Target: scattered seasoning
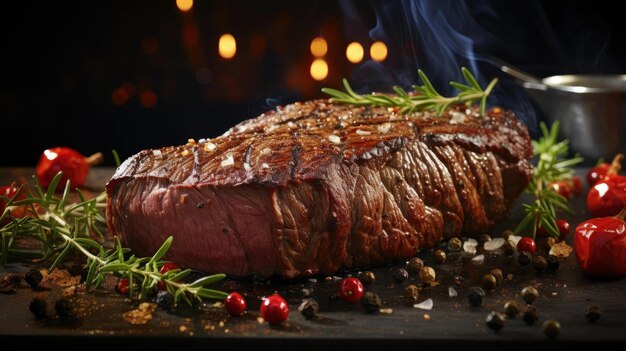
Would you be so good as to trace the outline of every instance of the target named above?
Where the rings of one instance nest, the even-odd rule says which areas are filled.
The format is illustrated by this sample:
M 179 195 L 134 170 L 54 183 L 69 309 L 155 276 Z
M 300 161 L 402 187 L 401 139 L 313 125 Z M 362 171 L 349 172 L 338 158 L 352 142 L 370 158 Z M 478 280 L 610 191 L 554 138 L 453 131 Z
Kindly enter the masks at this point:
M 72 304 L 69 300 L 65 298 L 60 298 L 62 299 L 57 300 L 55 304 L 55 309 L 59 317 L 63 318 L 67 318 L 73 316 L 73 308 Z
M 361 301 L 363 307 L 367 313 L 375 313 L 379 312 L 380 307 L 382 304 L 381 300 L 378 294 L 369 291 L 365 293 L 364 297 Z
M 547 269 L 551 271 L 555 271 L 559 269 L 560 265 L 560 262 L 557 256 L 551 255 L 549 255 L 547 261 Z
M 431 318 L 432 317 L 428 314 L 426 312 L 423 316 L 424 320 L 430 320 Z
M 328 140 L 332 143 L 336 144 L 340 144 L 341 142 L 341 138 L 339 136 L 332 134 L 328 136 Z
M 139 305 L 137 309 L 133 310 L 123 313 L 123 317 L 129 324 L 134 325 L 143 325 L 148 323 L 153 317 L 152 313 L 156 310 L 157 304 L 144 302 Z
M 483 244 L 492 240 L 491 236 L 487 234 L 481 234 L 479 237 L 479 242 Z
M 601 311 L 600 307 L 596 305 L 592 305 L 587 308 L 585 316 L 587 320 L 591 323 L 595 323 L 601 316 Z
M 520 312 L 520 307 L 517 301 L 513 300 L 510 300 L 505 303 L 504 308 L 505 314 L 510 318 L 515 318 Z
M 499 331 L 504 326 L 506 319 L 505 315 L 501 313 L 493 311 L 492 312 L 488 314 L 485 320 L 486 325 L 491 329 L 495 331 Z
M 483 246 L 485 250 L 489 251 L 493 251 L 498 249 L 504 245 L 506 241 L 505 239 L 501 238 L 495 238 L 486 242 L 485 242 Z
M 467 239 L 463 244 L 463 249 L 466 253 L 473 254 L 471 255 L 476 254 L 477 251 L 476 248 L 478 244 L 478 242 L 474 239 Z
M 501 285 L 503 282 L 504 278 L 502 270 L 497 268 L 495 269 L 490 270 L 490 274 L 492 274 L 496 279 L 497 285 Z
M 359 278 L 363 284 L 363 285 L 368 286 L 373 284 L 376 282 L 376 278 L 375 274 L 371 271 L 360 272 L 358 279 Z
M 446 259 L 446 253 L 442 250 L 435 250 L 433 253 L 433 258 L 435 263 L 437 264 L 441 264 L 445 263 Z
M 315 318 L 319 314 L 320 308 L 319 304 L 316 300 L 312 298 L 307 298 L 309 299 L 304 299 L 303 301 L 298 308 L 298 311 L 307 319 L 311 319 Z
M 528 286 L 524 288 L 523 288 L 521 292 L 521 296 L 525 303 L 530 305 L 534 303 L 538 297 L 538 293 L 537 289 L 532 286 Z
M 172 307 L 174 304 L 174 300 L 172 295 L 167 291 L 159 291 L 156 296 L 154 300 L 155 303 L 160 307 L 164 309 L 168 309 Z
M 456 237 L 449 239 L 447 247 L 449 251 L 455 251 L 453 252 L 460 251 L 463 245 L 460 239 Z
M 521 253 L 520 251 L 518 258 L 518 262 L 521 266 L 525 266 L 529 265 L 532 261 L 532 256 L 530 253 L 523 251 Z
M 31 301 L 29 305 L 29 309 L 34 315 L 36 319 L 42 319 L 46 317 L 47 311 L 47 305 L 45 300 L 41 298 L 36 297 Z
M 514 232 L 511 230 L 505 230 L 501 233 L 501 237 L 508 241 L 509 237 L 514 235 Z
M 417 301 L 419 296 L 419 290 L 417 286 L 412 284 L 407 286 L 404 290 L 404 298 L 405 298 L 410 301 L 413 302 Z
M 486 295 L 484 290 L 480 287 L 474 286 L 475 287 L 470 287 L 469 291 L 466 296 L 469 304 L 474 307 L 478 307 L 481 306 Z
M 522 311 L 522 318 L 527 325 L 533 325 L 538 320 L 538 316 L 537 309 L 532 305 L 526 305 Z
M 494 275 L 490 274 L 485 274 L 482 279 L 482 287 L 486 290 L 494 290 L 497 286 L 497 280 Z
M 517 246 L 517 250 L 521 252 L 527 252 L 531 254 L 534 254 L 536 250 L 536 244 L 532 237 L 523 237 L 518 241 Z
M 403 283 L 407 280 L 409 275 L 407 271 L 403 268 L 395 268 L 392 273 L 394 281 L 397 283 Z
M 416 257 L 412 257 L 408 262 L 406 267 L 409 273 L 416 274 L 418 274 L 424 266 L 423 262 L 420 258 Z
M 13 294 L 17 293 L 17 288 L 20 285 L 22 278 L 20 275 L 12 273 L 1 275 L 0 280 L 0 293 L 5 294 Z
M 391 308 L 381 308 L 380 310 L 379 308 L 379 313 L 386 314 L 391 314 L 393 313 L 393 309 Z
M 413 307 L 418 309 L 427 310 L 432 310 L 434 303 L 432 299 L 430 298 L 429 298 L 424 301 L 418 304 L 414 304 Z
M 232 292 L 224 299 L 224 306 L 226 310 L 231 316 L 235 317 L 242 316 L 245 312 L 247 307 L 247 303 L 245 299 L 242 295 L 237 292 Z
M 532 261 L 533 267 L 538 273 L 540 273 L 544 271 L 547 267 L 547 260 L 542 256 L 538 256 L 540 255 L 533 257 Z
M 549 253 L 550 255 L 554 255 L 558 257 L 568 257 L 574 249 L 570 246 L 564 241 L 561 242 L 555 243 L 551 248 Z
M 510 256 L 511 255 L 515 252 L 516 248 L 515 244 L 509 240 L 506 240 L 506 241 L 503 246 L 505 254 Z
M 457 297 L 458 295 L 458 294 L 457 290 L 453 287 L 449 287 L 448 289 L 448 293 L 450 297 Z
M 546 245 L 547 243 L 548 247 L 551 247 L 556 243 L 556 239 L 553 237 L 548 237 L 546 240 Z
M 481 254 L 472 258 L 472 262 L 479 265 L 483 263 L 485 258 L 486 257 L 482 254 Z
M 558 321 L 554 320 L 546 320 L 542 325 L 542 330 L 546 336 L 550 338 L 554 338 L 560 333 L 561 327 L 560 323 Z
M 363 285 L 360 280 L 352 277 L 344 278 L 340 283 L 339 288 L 339 295 L 345 302 L 350 304 L 359 302 L 363 295 L 364 289 Z
M 39 270 L 35 269 L 31 269 L 24 275 L 24 279 L 33 289 L 38 288 L 43 278 L 43 276 Z
M 431 284 L 435 281 L 436 275 L 436 273 L 434 269 L 430 267 L 426 266 L 423 266 L 419 273 L 420 280 L 424 283 L 427 284 Z

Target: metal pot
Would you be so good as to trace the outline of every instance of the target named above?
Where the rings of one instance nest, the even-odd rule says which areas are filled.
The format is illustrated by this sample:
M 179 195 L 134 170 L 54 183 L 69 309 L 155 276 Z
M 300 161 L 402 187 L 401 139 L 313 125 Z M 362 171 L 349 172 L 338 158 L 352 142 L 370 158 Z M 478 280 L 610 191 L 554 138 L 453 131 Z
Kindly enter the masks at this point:
M 595 163 L 598 158 L 602 157 L 608 160 L 612 159 L 615 154 L 626 151 L 626 131 L 626 75 L 565 75 L 553 76 L 541 79 L 521 71 L 506 64 L 501 64 L 502 71 L 520 80 L 527 93 L 537 104 L 545 115 L 549 123 L 559 120 L 561 124 L 561 136 L 570 140 L 571 150 L 581 154 L 589 164 Z

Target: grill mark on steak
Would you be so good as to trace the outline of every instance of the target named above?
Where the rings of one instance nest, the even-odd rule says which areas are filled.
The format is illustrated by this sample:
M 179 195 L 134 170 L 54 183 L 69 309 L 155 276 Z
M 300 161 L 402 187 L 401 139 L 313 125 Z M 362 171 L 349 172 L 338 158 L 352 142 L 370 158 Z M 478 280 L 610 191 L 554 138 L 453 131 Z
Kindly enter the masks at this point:
M 241 276 L 252 274 L 290 278 L 318 274 L 332 274 L 338 270 L 380 264 L 413 256 L 418 249 L 435 245 L 442 238 L 483 232 L 506 215 L 508 209 L 531 178 L 531 148 L 527 130 L 510 112 L 489 111 L 485 117 L 477 117 L 477 108 L 454 106 L 440 117 L 426 111 L 404 116 L 396 109 L 331 104 L 324 99 L 285 106 L 239 124 L 221 136 L 201 143 L 143 151 L 125 161 L 107 185 L 107 220 L 110 230 L 139 255 L 151 255 L 168 235 L 174 235 L 175 239 L 167 258 L 189 268 Z M 449 123 L 452 113 L 466 113 L 466 123 L 454 125 Z M 342 141 L 337 144 L 328 140 L 332 133 Z M 234 164 L 223 163 L 230 154 Z M 200 201 L 205 204 L 201 211 L 196 206 Z M 183 194 L 188 201 L 178 201 Z

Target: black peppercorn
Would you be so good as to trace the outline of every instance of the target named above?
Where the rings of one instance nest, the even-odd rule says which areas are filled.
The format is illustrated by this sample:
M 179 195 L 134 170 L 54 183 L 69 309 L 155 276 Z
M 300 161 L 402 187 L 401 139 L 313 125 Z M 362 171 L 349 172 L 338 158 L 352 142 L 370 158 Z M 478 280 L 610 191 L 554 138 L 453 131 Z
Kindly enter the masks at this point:
M 45 300 L 40 298 L 35 298 L 30 302 L 29 307 L 29 309 L 34 315 L 36 319 L 42 319 L 46 317 L 47 309 L 47 305 Z
M 600 307 L 596 305 L 588 306 L 585 316 L 589 322 L 594 323 L 601 317 L 601 311 Z
M 297 308 L 306 319 L 312 319 L 316 317 L 319 313 L 320 309 L 318 302 L 314 299 L 312 298 L 307 298 L 309 299 L 304 299 L 300 306 Z
M 367 313 L 375 313 L 379 312 L 379 310 L 382 304 L 380 297 L 376 293 L 372 292 L 365 292 L 364 297 L 361 301 L 363 307 Z
M 520 307 L 517 301 L 513 300 L 512 300 L 505 302 L 504 308 L 505 314 L 510 318 L 515 318 L 520 312 Z
M 402 283 L 406 281 L 408 278 L 408 271 L 403 268 L 397 268 L 393 270 L 393 277 L 394 281 L 398 283 Z
M 462 243 L 460 239 L 456 237 L 452 238 L 448 241 L 448 250 L 451 251 L 460 251 L 462 248 Z
M 497 285 L 501 285 L 503 282 L 504 278 L 503 273 L 501 269 L 492 269 L 491 271 L 490 269 L 490 274 L 491 274 L 496 278 L 497 284 Z
M 559 322 L 554 320 L 546 320 L 542 325 L 542 329 L 545 335 L 550 338 L 554 338 L 555 337 L 560 333 L 561 327 Z
M 558 270 L 560 266 L 560 262 L 557 256 L 553 255 L 549 255 L 547 261 L 547 269 L 551 271 L 554 271 Z
M 154 299 L 154 302 L 160 307 L 164 309 L 168 309 L 172 307 L 174 304 L 174 300 L 172 295 L 167 291 L 159 291 Z
M 505 254 L 509 256 L 513 254 L 516 250 L 516 246 L 509 240 L 506 240 L 505 244 L 503 245 L 504 251 Z
M 490 241 L 491 239 L 490 235 L 486 234 L 481 234 L 479 237 L 479 242 L 483 244 L 486 242 Z
M 374 284 L 376 280 L 376 278 L 375 274 L 371 271 L 364 271 L 366 272 L 361 272 L 358 277 L 359 279 L 363 284 L 363 285 L 368 286 Z
M 501 235 L 501 237 L 508 241 L 508 240 L 510 236 L 514 235 L 514 232 L 510 230 L 504 230 Z
M 486 290 L 494 290 L 497 286 L 497 280 L 495 276 L 489 273 L 489 274 L 484 275 L 482 279 L 482 287 Z
M 414 302 L 418 300 L 419 294 L 419 290 L 417 286 L 412 284 L 407 286 L 404 290 L 404 297 L 408 300 L 412 302 Z
M 538 256 L 540 255 L 533 257 L 532 261 L 533 265 L 533 268 L 539 273 L 543 272 L 547 267 L 547 260 L 542 256 Z
M 438 264 L 443 264 L 446 260 L 446 253 L 442 250 L 435 250 L 433 253 L 434 262 Z
M 73 315 L 73 310 L 71 302 L 67 299 L 66 298 L 62 298 L 58 300 L 57 300 L 55 304 L 55 309 L 60 318 L 65 318 L 69 317 Z
M 493 311 L 486 317 L 485 321 L 487 326 L 491 329 L 495 331 L 502 329 L 506 320 L 504 315 L 503 314 L 498 312 Z
M 474 286 L 475 287 L 470 287 L 469 291 L 466 296 L 469 304 L 474 307 L 476 307 L 481 306 L 486 295 L 484 290 L 482 288 Z
M 532 304 L 538 297 L 538 293 L 537 289 L 531 286 L 529 286 L 522 289 L 521 294 L 522 299 L 528 304 Z
M 523 266 L 529 265 L 532 261 L 532 257 L 530 253 L 523 251 L 521 252 L 519 252 L 518 261 L 519 264 Z
M 407 263 L 407 270 L 412 274 L 418 274 L 424 265 L 423 261 L 420 258 L 416 257 L 412 257 Z
M 538 319 L 538 315 L 537 311 L 535 307 L 531 305 L 527 305 L 522 311 L 522 318 L 526 324 L 531 325 L 533 325 Z
M 25 274 L 24 279 L 31 287 L 32 288 L 37 288 L 41 282 L 43 278 L 43 276 L 39 270 L 35 269 L 31 269 Z

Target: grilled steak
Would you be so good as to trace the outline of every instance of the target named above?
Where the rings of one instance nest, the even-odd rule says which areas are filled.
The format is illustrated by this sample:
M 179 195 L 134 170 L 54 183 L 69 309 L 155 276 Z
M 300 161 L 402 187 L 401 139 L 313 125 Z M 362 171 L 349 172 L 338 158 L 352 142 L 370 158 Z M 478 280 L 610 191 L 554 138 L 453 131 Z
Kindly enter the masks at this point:
M 483 232 L 505 217 L 510 206 L 529 181 L 531 174 L 531 145 L 526 127 L 511 113 L 495 107 L 482 118 L 473 107 L 455 106 L 440 117 L 424 112 L 404 116 L 394 109 L 331 104 L 326 99 L 288 105 L 239 124 L 221 136 L 210 140 L 189 141 L 186 145 L 139 152 L 124 162 L 107 185 L 107 221 L 112 234 L 119 236 L 137 255 L 151 255 L 168 236 L 175 236 L 167 258 L 184 267 L 239 276 L 251 275 L 293 277 L 332 273 L 342 269 L 380 264 L 413 256 L 419 249 L 432 246 L 443 238 Z

